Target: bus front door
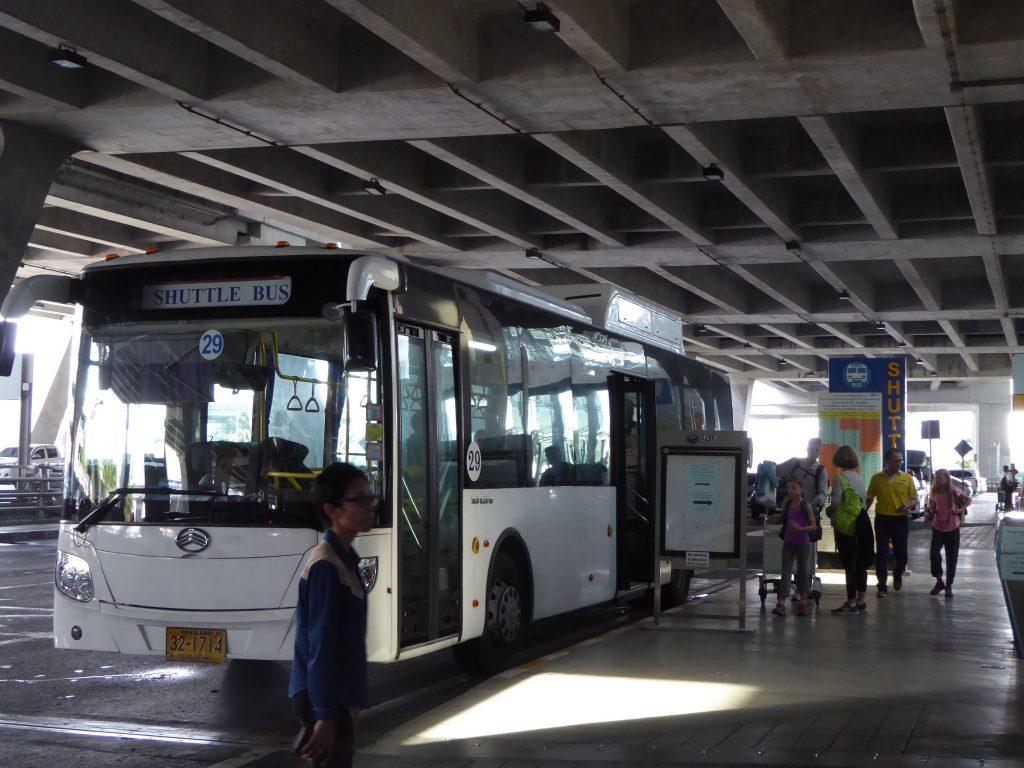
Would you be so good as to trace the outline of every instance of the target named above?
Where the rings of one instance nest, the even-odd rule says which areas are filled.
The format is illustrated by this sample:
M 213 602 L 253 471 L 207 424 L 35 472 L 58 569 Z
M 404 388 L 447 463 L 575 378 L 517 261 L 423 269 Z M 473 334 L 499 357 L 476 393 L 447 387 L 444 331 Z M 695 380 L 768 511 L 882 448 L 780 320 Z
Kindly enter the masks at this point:
M 459 635 L 461 625 L 460 464 L 455 335 L 401 324 L 397 328 L 397 371 L 399 427 L 398 552 L 399 649 Z
M 611 379 L 612 457 L 612 478 L 617 490 L 617 589 L 624 590 L 653 581 L 654 539 L 654 455 L 655 451 L 653 419 L 654 409 L 654 383 L 644 379 L 617 373 Z

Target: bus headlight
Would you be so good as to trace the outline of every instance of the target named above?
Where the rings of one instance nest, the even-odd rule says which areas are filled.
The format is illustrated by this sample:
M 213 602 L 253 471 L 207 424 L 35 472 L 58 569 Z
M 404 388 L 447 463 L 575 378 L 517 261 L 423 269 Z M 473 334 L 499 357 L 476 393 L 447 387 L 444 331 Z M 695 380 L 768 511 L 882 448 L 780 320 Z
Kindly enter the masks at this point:
M 367 592 L 371 591 L 376 583 L 378 571 L 378 558 L 375 556 L 361 558 L 358 563 L 358 570 L 360 578 L 364 587 Z
M 90 569 L 88 563 L 82 558 L 72 554 L 58 551 L 55 572 L 55 583 L 60 592 L 73 599 L 83 602 L 90 602 L 94 596 L 94 587 Z

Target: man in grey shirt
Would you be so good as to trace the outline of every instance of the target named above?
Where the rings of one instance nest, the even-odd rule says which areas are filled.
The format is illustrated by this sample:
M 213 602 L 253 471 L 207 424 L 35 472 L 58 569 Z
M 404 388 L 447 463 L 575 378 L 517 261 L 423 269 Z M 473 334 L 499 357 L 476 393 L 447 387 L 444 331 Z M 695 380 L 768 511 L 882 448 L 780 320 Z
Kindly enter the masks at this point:
M 829 477 L 827 470 L 819 461 L 822 448 L 822 440 L 816 437 L 809 440 L 807 446 L 807 453 L 805 457 L 794 457 L 780 464 L 777 469 L 777 473 L 783 484 L 788 477 L 800 477 L 804 483 L 804 500 L 811 504 L 814 509 L 819 512 L 825 505 L 828 491 Z

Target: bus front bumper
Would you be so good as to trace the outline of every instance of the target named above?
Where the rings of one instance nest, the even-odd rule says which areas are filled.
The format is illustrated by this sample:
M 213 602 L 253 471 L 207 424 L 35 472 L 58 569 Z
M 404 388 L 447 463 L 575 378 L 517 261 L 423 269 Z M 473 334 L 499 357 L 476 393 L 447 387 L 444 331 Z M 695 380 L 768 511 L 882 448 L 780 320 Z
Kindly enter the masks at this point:
M 74 601 L 54 590 L 54 644 L 56 648 L 105 651 L 145 655 L 165 656 L 166 631 L 167 627 L 182 627 L 226 630 L 227 636 L 227 659 L 288 660 L 293 658 L 295 608 L 234 611 L 174 611 L 125 606 L 95 600 L 85 604 Z

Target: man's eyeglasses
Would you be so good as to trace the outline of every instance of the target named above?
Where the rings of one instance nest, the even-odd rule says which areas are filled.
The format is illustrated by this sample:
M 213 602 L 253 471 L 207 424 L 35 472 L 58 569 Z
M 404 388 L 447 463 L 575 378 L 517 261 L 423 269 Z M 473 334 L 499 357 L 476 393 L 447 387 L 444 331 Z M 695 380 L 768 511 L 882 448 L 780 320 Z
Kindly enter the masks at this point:
M 336 505 L 339 506 L 344 503 L 352 503 L 358 505 L 376 507 L 382 498 L 378 495 L 372 494 L 365 494 L 356 496 L 342 498 L 337 500 Z

